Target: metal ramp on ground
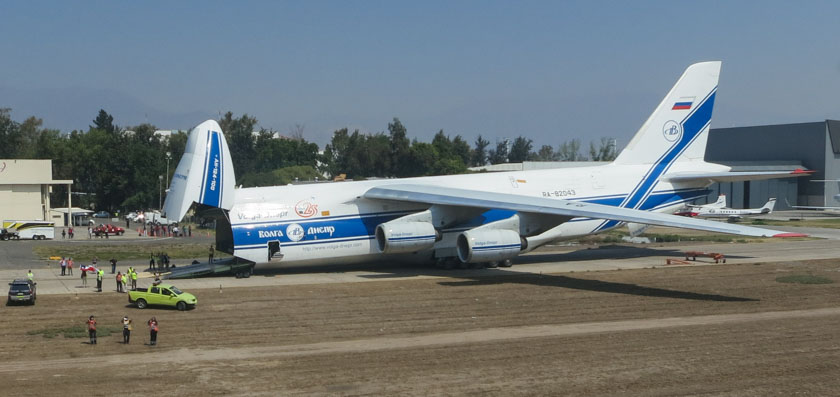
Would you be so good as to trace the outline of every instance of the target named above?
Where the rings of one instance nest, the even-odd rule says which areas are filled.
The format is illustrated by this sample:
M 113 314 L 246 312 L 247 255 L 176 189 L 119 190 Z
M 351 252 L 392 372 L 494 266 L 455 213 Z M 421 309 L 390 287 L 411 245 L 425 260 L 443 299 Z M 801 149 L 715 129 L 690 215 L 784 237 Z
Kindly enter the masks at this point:
M 170 273 L 164 276 L 165 279 L 179 279 L 203 277 L 214 276 L 235 275 L 237 277 L 249 277 L 251 273 L 252 264 L 248 263 L 237 263 L 234 258 L 216 260 L 212 263 L 206 262 L 173 268 Z

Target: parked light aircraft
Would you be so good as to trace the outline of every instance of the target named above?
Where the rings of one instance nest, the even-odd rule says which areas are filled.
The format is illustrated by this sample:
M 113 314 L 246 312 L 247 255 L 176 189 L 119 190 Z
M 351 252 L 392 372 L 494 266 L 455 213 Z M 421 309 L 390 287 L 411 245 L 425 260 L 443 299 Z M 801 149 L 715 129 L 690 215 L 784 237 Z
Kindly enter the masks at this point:
M 675 213 L 675 215 L 679 215 L 691 217 L 722 218 L 726 218 L 730 220 L 737 220 L 745 216 L 765 215 L 771 213 L 775 206 L 776 198 L 770 198 L 766 204 L 762 208 L 744 209 L 735 209 L 726 207 L 726 196 L 721 194 L 715 203 L 697 206 L 689 204 L 686 208 Z
M 236 188 L 229 148 L 218 124 L 210 119 L 191 130 L 184 154 L 175 172 L 165 204 L 165 214 L 171 219 L 181 219 L 195 202 L 199 204 L 198 210 L 218 213 L 216 230 L 217 248 L 254 264 L 305 265 L 353 263 L 382 260 L 435 261 L 448 267 L 456 263 L 509 267 L 512 258 L 555 240 L 571 239 L 620 227 L 625 224 L 666 226 L 749 236 L 801 236 L 760 228 L 675 216 L 671 214 L 677 208 L 708 193 L 707 186 L 716 181 L 730 181 L 797 176 L 789 172 L 730 172 L 730 167 L 703 161 L 721 63 L 716 61 L 691 64 L 617 158 L 611 164 L 560 170 L 542 170 L 249 188 Z

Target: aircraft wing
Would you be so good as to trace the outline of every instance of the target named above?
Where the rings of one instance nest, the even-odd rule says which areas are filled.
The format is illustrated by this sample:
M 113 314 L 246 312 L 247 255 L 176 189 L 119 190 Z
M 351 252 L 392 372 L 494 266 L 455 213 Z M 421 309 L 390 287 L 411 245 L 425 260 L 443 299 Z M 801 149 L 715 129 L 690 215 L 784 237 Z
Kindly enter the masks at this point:
M 558 215 L 568 217 L 581 217 L 614 220 L 624 222 L 690 229 L 757 237 L 802 237 L 807 235 L 792 233 L 785 233 L 773 230 L 683 217 L 660 213 L 568 200 L 527 196 L 427 185 L 398 184 L 371 188 L 364 194 L 364 198 L 373 199 L 401 201 L 463 207 L 512 210 L 527 213 Z
M 795 209 L 816 210 L 840 210 L 840 207 L 834 206 L 836 207 L 826 206 L 790 206 L 790 207 Z
M 748 171 L 742 172 L 679 172 L 664 175 L 661 180 L 672 183 L 683 183 L 703 181 L 709 184 L 715 182 L 732 182 L 752 180 L 760 180 L 782 178 L 806 176 L 811 175 L 814 171 L 808 170 L 797 169 L 793 171 L 762 171 L 752 172 Z

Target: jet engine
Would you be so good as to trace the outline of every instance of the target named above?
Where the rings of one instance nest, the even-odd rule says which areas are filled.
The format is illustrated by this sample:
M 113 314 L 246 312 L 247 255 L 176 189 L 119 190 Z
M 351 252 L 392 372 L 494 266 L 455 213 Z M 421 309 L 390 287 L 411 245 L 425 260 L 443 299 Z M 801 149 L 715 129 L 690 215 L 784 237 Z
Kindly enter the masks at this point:
M 377 244 L 380 251 L 387 254 L 398 253 L 410 253 L 432 248 L 440 238 L 439 234 L 431 223 L 427 222 L 411 221 L 398 221 L 385 222 L 377 226 L 375 233 Z
M 518 255 L 523 249 L 527 248 L 527 243 L 520 237 L 519 233 L 511 230 L 501 229 L 486 229 L 482 228 L 465 231 L 458 236 L 456 244 L 458 256 L 461 261 L 465 263 L 472 263 L 498 261 L 512 258 Z

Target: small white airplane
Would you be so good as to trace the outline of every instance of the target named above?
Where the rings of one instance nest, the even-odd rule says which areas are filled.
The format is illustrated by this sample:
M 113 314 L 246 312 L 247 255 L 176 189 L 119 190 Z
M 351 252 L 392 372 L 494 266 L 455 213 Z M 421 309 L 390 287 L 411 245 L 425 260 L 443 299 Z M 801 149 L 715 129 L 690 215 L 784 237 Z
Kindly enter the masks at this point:
M 771 213 L 775 206 L 776 198 L 770 198 L 766 204 L 762 208 L 746 209 L 734 209 L 726 207 L 726 200 L 725 195 L 721 194 L 715 203 L 697 206 L 689 205 L 684 209 L 675 213 L 677 215 L 692 217 L 721 218 L 726 218 L 730 220 L 738 220 L 745 216 L 750 216 L 763 215 Z
M 728 166 L 704 162 L 704 156 L 721 63 L 717 61 L 691 64 L 614 162 L 606 165 L 556 170 L 542 170 L 249 188 L 235 188 L 234 172 L 226 140 L 217 122 L 210 119 L 191 130 L 184 154 L 176 169 L 164 207 L 167 218 L 180 221 L 195 202 L 199 210 L 217 213 L 216 248 L 252 264 L 284 266 L 359 263 L 386 260 L 433 261 L 446 267 L 459 263 L 491 266 L 511 266 L 511 259 L 550 242 L 598 233 L 622 226 L 658 225 L 748 236 L 790 237 L 804 235 L 671 215 L 674 210 L 706 194 L 706 187 L 717 181 L 734 181 L 800 176 L 795 172 L 731 172 Z

